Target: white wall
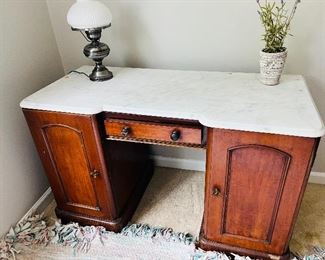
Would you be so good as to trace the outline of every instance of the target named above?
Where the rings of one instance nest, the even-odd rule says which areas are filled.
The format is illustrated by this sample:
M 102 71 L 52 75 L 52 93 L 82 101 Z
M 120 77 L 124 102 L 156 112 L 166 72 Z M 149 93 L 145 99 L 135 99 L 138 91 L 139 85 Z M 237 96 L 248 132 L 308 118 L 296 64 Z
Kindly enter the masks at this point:
M 62 76 L 63 69 L 50 22 L 46 1 L 31 0 L 27 1 L 11 0 L 0 0 L 0 26 L 1 30 L 0 39 L 0 237 L 9 229 L 10 225 L 15 224 L 27 211 L 47 188 L 48 183 L 35 150 L 32 139 L 18 104 L 23 98 Z
M 111 54 L 105 63 L 114 66 L 126 66 L 177 69 L 258 72 L 258 52 L 262 47 L 261 36 L 262 30 L 256 11 L 256 4 L 255 0 L 153 0 L 105 0 L 105 4 L 111 9 L 113 16 L 112 27 L 103 32 L 103 41 L 107 42 L 111 48 Z M 325 0 L 303 0 L 299 7 L 292 28 L 293 37 L 288 40 L 289 56 L 286 66 L 287 73 L 302 74 L 306 77 L 312 93 L 323 118 L 325 119 L 325 79 L 324 75 L 325 67 Z M 52 23 L 65 71 L 74 69 L 84 64 L 92 64 L 81 53 L 86 41 L 79 33 L 71 31 L 66 22 L 66 14 L 73 1 L 47 0 Z M 171 151 L 174 156 L 198 159 L 203 159 L 204 155 L 203 151 L 180 150 L 161 148 L 155 148 L 157 154 L 167 155 Z M 325 172 L 325 137 L 320 147 L 314 170 Z

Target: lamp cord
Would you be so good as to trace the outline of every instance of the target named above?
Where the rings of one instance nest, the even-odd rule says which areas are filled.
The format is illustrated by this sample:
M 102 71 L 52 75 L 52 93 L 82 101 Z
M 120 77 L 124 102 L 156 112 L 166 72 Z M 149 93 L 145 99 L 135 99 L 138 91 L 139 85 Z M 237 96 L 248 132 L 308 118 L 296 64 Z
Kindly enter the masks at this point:
M 89 78 L 89 75 L 83 72 L 78 71 L 74 70 L 71 71 L 67 73 L 69 74 L 74 73 L 75 73 L 79 74 L 84 75 L 88 78 Z

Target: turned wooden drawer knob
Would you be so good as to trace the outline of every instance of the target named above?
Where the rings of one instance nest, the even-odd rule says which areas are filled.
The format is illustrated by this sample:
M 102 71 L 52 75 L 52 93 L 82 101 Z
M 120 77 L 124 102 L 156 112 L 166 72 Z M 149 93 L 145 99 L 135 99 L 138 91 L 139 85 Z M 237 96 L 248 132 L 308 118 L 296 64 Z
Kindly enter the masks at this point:
M 92 170 L 94 171 L 90 172 L 90 176 L 93 178 L 97 178 L 98 175 L 99 177 L 100 173 L 96 170 Z
M 217 197 L 221 196 L 221 192 L 219 188 L 215 187 L 214 187 L 212 191 L 212 195 Z
M 130 134 L 131 130 L 131 128 L 127 126 L 126 126 L 122 128 L 121 133 L 122 136 L 126 137 Z
M 181 135 L 180 131 L 178 130 L 173 130 L 170 136 L 171 140 L 175 141 L 179 140 L 179 139 Z

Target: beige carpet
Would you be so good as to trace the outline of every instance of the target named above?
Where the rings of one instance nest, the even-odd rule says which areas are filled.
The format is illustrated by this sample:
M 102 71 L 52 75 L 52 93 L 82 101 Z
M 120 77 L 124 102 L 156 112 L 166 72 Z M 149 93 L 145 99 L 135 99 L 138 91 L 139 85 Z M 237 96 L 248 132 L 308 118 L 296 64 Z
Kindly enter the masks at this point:
M 187 232 L 195 235 L 199 234 L 201 222 L 203 214 L 204 190 L 204 174 L 205 173 L 164 168 L 156 168 L 155 173 L 137 210 L 132 220 L 135 223 L 145 223 L 154 226 L 171 227 L 177 232 Z
M 302 255 L 306 254 L 310 251 L 310 247 L 315 246 L 325 247 L 325 185 L 308 184 L 294 230 L 293 236 L 290 243 L 290 249 L 294 252 L 298 252 Z
M 186 171 L 182 170 L 165 168 L 156 168 L 154 176 L 132 220 L 135 223 L 144 223 L 153 226 L 171 227 L 177 232 L 188 232 L 196 236 L 198 236 L 202 218 L 203 206 L 204 176 L 203 172 Z M 308 184 L 308 185 L 291 242 L 290 247 L 292 251 L 303 255 L 310 252 L 310 246 L 318 246 L 325 247 L 325 185 Z M 54 216 L 54 212 L 55 202 L 52 202 L 46 210 L 47 215 Z

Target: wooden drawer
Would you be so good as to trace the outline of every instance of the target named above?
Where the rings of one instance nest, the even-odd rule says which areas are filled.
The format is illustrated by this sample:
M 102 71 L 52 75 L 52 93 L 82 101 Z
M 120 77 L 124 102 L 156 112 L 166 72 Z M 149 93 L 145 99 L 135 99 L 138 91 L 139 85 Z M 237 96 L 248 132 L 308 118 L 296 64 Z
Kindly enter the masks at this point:
M 181 146 L 200 147 L 202 146 L 202 128 L 199 126 L 169 124 L 153 122 L 149 122 L 133 120 L 115 119 L 105 119 L 105 128 L 108 139 L 131 141 L 141 142 L 148 143 L 156 143 L 161 144 Z

